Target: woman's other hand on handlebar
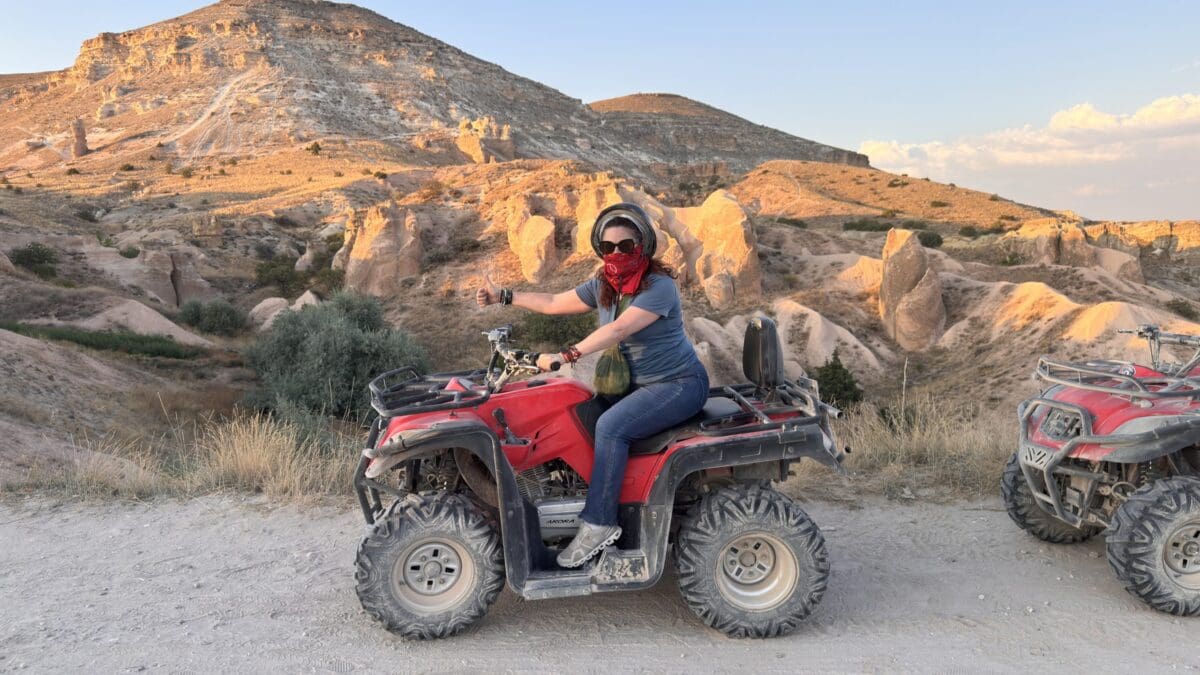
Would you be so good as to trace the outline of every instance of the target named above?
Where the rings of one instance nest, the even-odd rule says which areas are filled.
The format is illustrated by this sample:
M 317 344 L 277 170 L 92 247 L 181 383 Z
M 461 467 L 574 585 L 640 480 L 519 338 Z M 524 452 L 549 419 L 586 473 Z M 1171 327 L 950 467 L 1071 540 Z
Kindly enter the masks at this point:
M 558 369 L 562 365 L 563 360 L 559 354 L 547 353 L 543 353 L 538 356 L 536 365 L 540 371 L 547 372 Z

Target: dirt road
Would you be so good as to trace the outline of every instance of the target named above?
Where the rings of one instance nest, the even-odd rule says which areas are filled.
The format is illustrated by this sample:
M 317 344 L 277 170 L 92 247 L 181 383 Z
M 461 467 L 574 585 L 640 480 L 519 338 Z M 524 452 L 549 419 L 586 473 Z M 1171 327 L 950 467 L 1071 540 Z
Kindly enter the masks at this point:
M 731 640 L 704 627 L 680 601 L 671 576 L 650 592 L 524 603 L 506 591 L 483 622 L 463 636 L 436 643 L 409 643 L 387 634 L 360 612 L 352 588 L 351 560 L 362 528 L 358 514 L 345 509 L 280 507 L 226 497 L 135 505 L 57 505 L 41 499 L 0 503 L 0 671 L 64 672 L 189 671 L 197 672 L 508 671 L 576 672 L 787 671 L 936 671 L 1009 672 L 1040 668 L 1061 671 L 1199 670 L 1200 620 L 1183 620 L 1149 611 L 1120 588 L 1109 571 L 1099 542 L 1070 547 L 1045 546 L 1018 532 L 993 502 L 944 506 L 866 500 L 855 506 L 815 503 L 806 506 L 826 532 L 834 571 L 826 599 L 811 623 L 790 637 L 764 641 Z

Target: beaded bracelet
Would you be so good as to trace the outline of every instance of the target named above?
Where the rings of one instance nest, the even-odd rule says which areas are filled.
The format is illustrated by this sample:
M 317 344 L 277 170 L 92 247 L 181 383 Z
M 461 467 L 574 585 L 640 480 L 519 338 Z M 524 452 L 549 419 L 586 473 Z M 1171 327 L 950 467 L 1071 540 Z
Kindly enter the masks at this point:
M 575 346 L 570 346 L 560 354 L 564 361 L 572 364 L 578 361 L 582 356 L 580 350 Z

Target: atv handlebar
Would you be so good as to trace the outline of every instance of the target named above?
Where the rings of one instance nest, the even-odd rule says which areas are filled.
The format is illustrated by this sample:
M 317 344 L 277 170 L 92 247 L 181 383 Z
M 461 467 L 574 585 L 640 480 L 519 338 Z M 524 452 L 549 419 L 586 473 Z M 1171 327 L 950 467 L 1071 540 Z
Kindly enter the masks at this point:
M 1118 329 L 1117 332 L 1123 334 L 1133 334 L 1145 339 L 1161 343 L 1196 347 L 1200 347 L 1200 336 L 1165 332 L 1161 331 L 1157 325 L 1149 324 L 1140 325 L 1135 329 Z

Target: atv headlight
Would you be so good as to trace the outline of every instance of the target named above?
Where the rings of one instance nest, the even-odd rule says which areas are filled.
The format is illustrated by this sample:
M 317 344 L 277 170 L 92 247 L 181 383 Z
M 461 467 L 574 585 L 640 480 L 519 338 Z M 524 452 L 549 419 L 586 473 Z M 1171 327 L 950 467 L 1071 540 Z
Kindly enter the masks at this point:
M 1159 415 L 1136 418 L 1125 423 L 1114 430 L 1114 434 L 1130 435 L 1148 432 L 1153 430 L 1187 421 L 1192 416 L 1170 415 Z

